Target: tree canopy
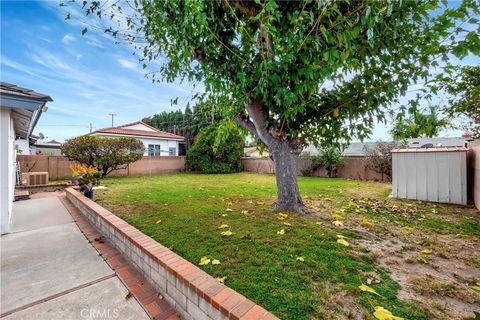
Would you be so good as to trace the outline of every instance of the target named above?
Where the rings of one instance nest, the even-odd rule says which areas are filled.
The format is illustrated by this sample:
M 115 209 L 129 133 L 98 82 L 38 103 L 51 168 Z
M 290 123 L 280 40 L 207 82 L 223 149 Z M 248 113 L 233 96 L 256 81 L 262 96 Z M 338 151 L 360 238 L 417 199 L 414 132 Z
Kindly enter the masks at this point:
M 144 145 L 139 139 L 126 137 L 114 138 L 100 137 L 87 135 L 70 139 L 63 143 L 61 147 L 62 153 L 71 160 L 77 161 L 79 163 L 91 167 L 95 167 L 101 176 L 105 176 L 116 170 L 123 169 L 129 164 L 142 158 L 144 149 Z
M 201 130 L 194 143 L 188 151 L 185 164 L 188 169 L 205 173 L 229 173 L 240 172 L 242 168 L 241 158 L 243 154 L 244 139 L 238 130 L 231 130 L 228 132 L 223 132 L 218 124 L 211 124 Z M 218 135 L 222 135 L 221 141 L 218 141 Z
M 393 127 L 391 131 L 392 135 L 395 140 L 401 140 L 410 138 L 429 137 L 434 137 L 438 136 L 440 131 L 450 125 L 446 117 L 442 117 L 439 113 L 440 107 L 431 106 L 427 112 L 423 112 L 414 108 L 410 110 L 408 114 L 400 112 L 397 116 Z
M 268 147 L 276 165 L 278 194 L 277 209 L 301 211 L 303 206 L 296 179 L 296 167 L 299 155 L 306 144 L 332 144 L 338 142 L 348 142 L 354 137 L 365 139 L 377 121 L 384 121 L 386 108 L 397 102 L 399 97 L 407 92 L 410 84 L 425 82 L 434 74 L 451 65 L 451 53 L 461 59 L 471 53 L 480 54 L 479 24 L 477 18 L 480 12 L 479 0 L 465 0 L 452 5 L 445 1 L 385 1 L 367 0 L 345 1 L 286 1 L 266 0 L 244 1 L 223 0 L 211 1 L 167 1 L 138 0 L 124 5 L 119 2 L 108 4 L 97 1 L 83 3 L 86 13 L 114 21 L 104 30 L 135 45 L 141 52 L 141 61 L 146 68 L 148 61 L 159 61 L 161 65 L 154 77 L 171 82 L 180 79 L 203 84 L 204 91 L 195 95 L 195 99 L 215 105 L 218 100 L 230 101 L 221 105 L 226 113 Z
M 480 138 L 480 66 L 468 66 L 460 68 L 456 68 L 452 75 L 440 77 L 431 83 L 434 90 L 442 90 L 449 94 L 448 104 L 444 107 L 444 111 L 452 117 L 459 116 L 463 116 L 467 118 L 467 122 L 463 122 L 458 126 L 465 130 L 475 138 Z

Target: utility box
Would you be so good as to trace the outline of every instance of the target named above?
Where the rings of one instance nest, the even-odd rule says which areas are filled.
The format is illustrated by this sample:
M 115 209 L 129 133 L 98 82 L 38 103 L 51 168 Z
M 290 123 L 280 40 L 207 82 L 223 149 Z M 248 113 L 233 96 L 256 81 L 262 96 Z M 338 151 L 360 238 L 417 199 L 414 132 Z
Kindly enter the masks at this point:
M 31 172 L 27 173 L 23 173 L 21 174 L 22 180 L 22 184 L 28 186 L 47 185 L 49 180 L 49 177 L 48 172 Z
M 467 148 L 463 147 L 433 147 L 431 148 L 418 148 L 392 149 L 392 182 L 393 196 L 399 198 L 467 205 Z

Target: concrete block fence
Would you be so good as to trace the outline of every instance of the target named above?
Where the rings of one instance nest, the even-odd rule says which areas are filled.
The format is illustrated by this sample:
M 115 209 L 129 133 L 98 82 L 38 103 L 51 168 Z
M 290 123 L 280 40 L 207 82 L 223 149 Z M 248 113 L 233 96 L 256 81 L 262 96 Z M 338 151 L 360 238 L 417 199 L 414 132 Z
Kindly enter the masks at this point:
M 222 320 L 226 319 L 239 320 L 261 320 L 278 319 L 263 308 L 230 288 L 222 284 L 195 265 L 189 262 L 144 234 L 95 202 L 85 197 L 80 193 L 72 188 L 66 188 L 67 199 L 79 210 L 102 235 L 111 241 L 116 248 L 138 268 L 150 282 L 185 320 Z

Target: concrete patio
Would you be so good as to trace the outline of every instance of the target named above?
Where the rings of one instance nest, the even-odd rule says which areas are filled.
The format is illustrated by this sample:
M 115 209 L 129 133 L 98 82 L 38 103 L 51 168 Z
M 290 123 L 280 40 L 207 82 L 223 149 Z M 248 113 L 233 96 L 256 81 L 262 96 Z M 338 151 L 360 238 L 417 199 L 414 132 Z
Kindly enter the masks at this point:
M 138 301 L 129 295 L 129 291 L 80 231 L 70 215 L 57 196 L 22 201 L 14 203 L 11 233 L 0 237 L 1 252 L 1 280 L 0 315 L 4 319 L 150 319 Z

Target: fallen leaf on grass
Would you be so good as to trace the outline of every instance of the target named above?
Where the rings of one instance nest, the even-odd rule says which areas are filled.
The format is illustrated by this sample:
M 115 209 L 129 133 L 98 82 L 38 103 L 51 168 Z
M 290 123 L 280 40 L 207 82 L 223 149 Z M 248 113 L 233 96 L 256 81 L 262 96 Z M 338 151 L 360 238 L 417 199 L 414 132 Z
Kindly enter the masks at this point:
M 227 217 L 229 215 L 227 214 L 222 214 L 222 217 Z
M 363 216 L 362 215 L 361 220 L 362 224 L 366 225 L 370 225 L 370 226 L 374 224 L 365 217 Z
M 296 258 L 297 261 L 304 262 L 305 261 L 304 257 L 299 256 L 299 257 Z
M 222 234 L 220 235 L 225 236 L 230 236 L 234 234 L 232 231 L 228 230 L 220 233 Z
M 226 276 L 224 277 L 217 277 L 216 280 L 221 283 L 223 284 L 225 281 L 227 277 Z
M 199 265 L 208 265 L 211 261 L 211 259 L 210 259 L 206 256 L 205 256 L 201 258 L 199 262 Z
M 222 263 L 219 261 L 220 260 L 215 259 L 211 261 L 212 266 L 213 265 L 218 265 Z
M 317 225 L 321 225 L 324 223 L 320 221 L 317 221 L 316 223 Z
M 257 201 L 256 204 L 259 205 L 263 205 L 266 203 L 263 201 Z
M 429 249 L 426 249 L 419 251 L 423 254 L 431 254 L 432 252 L 433 251 Z
M 345 236 L 337 234 L 336 237 L 340 239 L 344 239 L 345 237 Z
M 242 210 L 241 213 L 244 214 L 248 214 L 248 210 Z
M 162 220 L 160 219 L 156 221 L 156 224 L 160 224 Z
M 288 214 L 280 213 L 278 213 L 277 218 L 279 220 L 285 220 L 288 216 Z
M 379 296 L 381 296 L 381 295 L 377 293 L 374 289 L 362 283 L 359 287 L 358 285 L 358 287 L 361 291 L 368 292 L 375 294 Z
M 276 234 L 280 235 L 284 235 L 285 234 L 285 230 L 283 229 L 280 230 L 276 232 L 278 233 Z
M 337 243 L 341 244 L 345 246 L 349 246 L 350 244 L 344 239 L 337 239 Z
M 230 208 L 227 208 L 226 210 L 227 212 L 231 212 L 234 211 Z
M 336 220 L 332 222 L 332 224 L 338 227 L 343 226 L 343 222 L 338 220 Z
M 290 227 L 292 226 L 292 224 L 287 222 L 283 222 L 284 225 Z
M 229 227 L 229 225 L 225 224 L 223 224 L 219 226 L 218 229 L 230 228 Z
M 480 282 L 478 282 L 474 285 L 470 285 L 469 287 L 474 290 L 479 291 L 480 291 Z
M 336 220 L 340 220 L 344 218 L 343 216 L 337 213 L 333 213 L 331 216 L 332 218 Z
M 383 320 L 404 320 L 406 319 L 396 316 L 395 316 L 388 310 L 380 306 L 376 306 L 375 308 L 375 312 L 372 314 L 374 315 L 376 319 Z

